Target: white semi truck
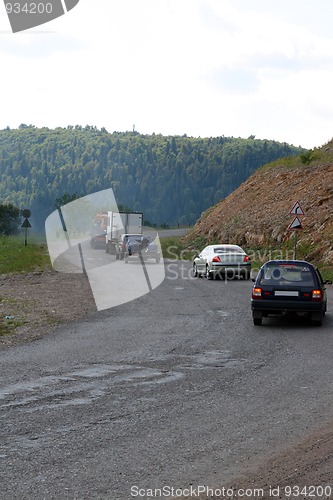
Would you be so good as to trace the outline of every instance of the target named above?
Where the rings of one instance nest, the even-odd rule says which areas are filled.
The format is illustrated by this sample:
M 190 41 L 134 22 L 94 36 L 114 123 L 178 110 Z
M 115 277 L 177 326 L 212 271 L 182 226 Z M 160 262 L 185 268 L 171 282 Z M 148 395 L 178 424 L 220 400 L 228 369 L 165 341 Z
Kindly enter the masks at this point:
M 121 234 L 127 233 L 136 234 L 142 234 L 143 218 L 143 212 L 124 212 L 108 211 L 107 216 L 106 243 L 106 252 L 114 254 L 115 252 L 115 245 Z

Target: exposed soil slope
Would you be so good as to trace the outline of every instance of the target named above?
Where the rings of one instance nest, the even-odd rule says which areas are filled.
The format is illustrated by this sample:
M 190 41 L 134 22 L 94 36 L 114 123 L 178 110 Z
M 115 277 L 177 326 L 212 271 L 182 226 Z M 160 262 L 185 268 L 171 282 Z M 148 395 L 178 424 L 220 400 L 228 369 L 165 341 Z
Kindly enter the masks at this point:
M 325 146 L 310 153 L 308 158 L 287 158 L 267 165 L 257 171 L 235 191 L 216 205 L 203 213 L 187 237 L 187 241 L 192 241 L 199 237 L 203 237 L 209 242 L 216 242 L 235 243 L 251 248 L 266 246 L 275 246 L 293 237 L 293 232 L 288 230 L 289 224 L 293 221 L 293 217 L 289 213 L 295 202 L 299 202 L 305 213 L 302 219 L 303 231 L 299 231 L 298 240 L 307 258 L 327 264 L 333 264 L 333 140 Z M 304 165 L 304 161 L 310 162 Z

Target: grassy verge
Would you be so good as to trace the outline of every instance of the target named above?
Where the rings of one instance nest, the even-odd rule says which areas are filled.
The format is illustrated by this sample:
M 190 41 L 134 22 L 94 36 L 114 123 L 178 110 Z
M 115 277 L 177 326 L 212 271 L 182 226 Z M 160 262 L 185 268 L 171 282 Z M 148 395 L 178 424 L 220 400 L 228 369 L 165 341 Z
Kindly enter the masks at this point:
M 0 274 L 17 273 L 40 271 L 50 268 L 51 266 L 46 243 L 37 238 L 30 238 L 27 246 L 24 246 L 24 238 L 21 236 L 0 236 Z
M 38 274 L 51 269 L 51 265 L 46 242 L 40 238 L 34 237 L 30 237 L 27 246 L 24 245 L 24 237 L 19 236 L 0 236 L 0 284 L 5 285 L 0 287 L 0 338 L 2 338 L 16 334 L 18 329 L 24 325 L 28 328 L 32 329 L 41 325 L 52 325 L 57 323 L 51 314 L 35 299 L 29 288 L 39 279 L 32 274 L 34 273 Z M 41 303 L 43 298 L 41 295 Z
M 47 244 L 35 238 L 30 238 L 27 246 L 24 246 L 24 239 L 21 234 L 20 236 L 0 236 L 0 274 L 18 274 L 44 270 L 50 267 L 50 260 L 47 251 Z M 16 328 L 23 325 L 26 322 L 23 317 L 21 301 L 2 296 L 0 296 L 0 336 L 9 335 L 15 332 Z
M 164 258 L 169 259 L 173 259 L 190 260 L 204 248 L 207 244 L 205 238 L 197 238 L 196 241 L 190 244 L 187 243 L 185 244 L 182 237 L 167 237 L 160 239 L 161 246 Z

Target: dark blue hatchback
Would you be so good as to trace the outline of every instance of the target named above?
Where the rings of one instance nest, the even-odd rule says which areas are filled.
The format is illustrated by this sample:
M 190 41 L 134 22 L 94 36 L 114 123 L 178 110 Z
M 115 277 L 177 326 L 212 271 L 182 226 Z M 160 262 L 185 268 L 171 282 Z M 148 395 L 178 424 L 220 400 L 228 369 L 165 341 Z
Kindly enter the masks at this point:
M 332 282 L 323 280 L 318 268 L 305 261 L 293 260 L 271 260 L 264 264 L 261 268 L 257 276 L 252 292 L 251 306 L 254 325 L 261 325 L 263 317 L 293 313 L 304 316 L 308 315 L 314 325 L 321 325 L 327 308 L 326 284 L 332 284 Z

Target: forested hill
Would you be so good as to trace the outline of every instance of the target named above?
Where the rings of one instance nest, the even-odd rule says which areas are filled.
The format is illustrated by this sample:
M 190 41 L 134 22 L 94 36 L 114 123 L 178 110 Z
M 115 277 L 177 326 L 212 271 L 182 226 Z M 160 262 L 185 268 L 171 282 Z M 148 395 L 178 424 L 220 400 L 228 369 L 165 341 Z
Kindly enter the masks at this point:
M 35 226 L 43 227 L 44 220 L 55 208 L 55 200 L 62 197 L 65 193 L 83 195 L 112 187 L 118 203 L 144 213 L 145 219 L 152 223 L 183 224 L 194 223 L 205 209 L 213 205 L 233 191 L 261 165 L 281 157 L 299 155 L 303 149 L 269 140 L 257 140 L 253 137 L 246 139 L 222 137 L 210 138 L 195 138 L 184 136 L 142 135 L 136 132 L 111 133 L 88 126 L 84 128 L 80 126 L 51 129 L 22 125 L 17 129 L 7 129 L 0 131 L 0 203 L 12 203 L 19 207 L 31 209 Z

